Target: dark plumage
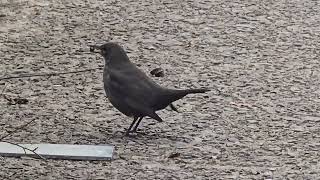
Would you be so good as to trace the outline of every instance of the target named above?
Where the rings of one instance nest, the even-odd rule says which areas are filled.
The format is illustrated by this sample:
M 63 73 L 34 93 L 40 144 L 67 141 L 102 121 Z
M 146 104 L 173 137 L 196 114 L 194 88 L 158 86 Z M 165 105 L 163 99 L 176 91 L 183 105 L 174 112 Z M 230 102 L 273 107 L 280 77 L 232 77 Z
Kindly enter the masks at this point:
M 104 87 L 106 94 L 112 105 L 125 115 L 135 118 L 126 133 L 128 136 L 130 132 L 136 132 L 137 128 L 143 117 L 148 116 L 160 122 L 164 121 L 155 112 L 165 108 L 173 102 L 184 97 L 188 94 L 197 93 L 203 93 L 209 91 L 209 89 L 195 89 L 179 90 L 163 88 L 157 84 L 139 69 L 130 61 L 123 48 L 117 44 L 112 42 L 99 46 L 91 46 L 90 51 L 99 50 L 99 53 L 105 58 L 105 64 L 103 76 Z M 135 127 L 132 130 L 132 126 L 136 123 Z

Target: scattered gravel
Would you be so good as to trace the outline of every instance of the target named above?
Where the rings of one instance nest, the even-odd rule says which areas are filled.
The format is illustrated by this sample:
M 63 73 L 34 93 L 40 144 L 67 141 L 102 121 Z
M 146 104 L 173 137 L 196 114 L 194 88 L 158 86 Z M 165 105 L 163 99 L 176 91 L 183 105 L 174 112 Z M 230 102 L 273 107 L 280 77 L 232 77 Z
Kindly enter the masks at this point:
M 228 0 L 202 1 L 103 1 L 97 0 L 85 1 L 5 0 L 0 2 L 0 77 L 31 73 L 41 73 L 64 72 L 103 67 L 103 58 L 89 51 L 89 45 L 113 41 L 120 43 L 126 50 L 132 61 L 148 74 L 154 68 L 163 68 L 166 75 L 162 77 L 152 77 L 160 84 L 167 87 L 184 88 L 210 87 L 212 91 L 204 95 L 191 95 L 175 103 L 181 113 L 177 113 L 169 109 L 158 112 L 165 122 L 159 124 L 150 119 L 143 119 L 140 129 L 143 133 L 132 138 L 122 136 L 132 119 L 121 114 L 105 99 L 102 82 L 102 70 L 56 76 L 4 80 L 0 81 L 0 93 L 7 84 L 4 94 L 12 99 L 27 99 L 27 103 L 10 103 L 0 96 L 0 135 L 35 118 L 34 123 L 24 130 L 7 139 L 19 143 L 113 144 L 117 147 L 113 162 L 102 162 L 50 160 L 46 161 L 29 158 L 0 158 L 0 179 L 222 179 L 316 179 L 320 177 L 320 66 L 320 6 L 318 1 L 302 0 L 278 1 L 232 1 Z

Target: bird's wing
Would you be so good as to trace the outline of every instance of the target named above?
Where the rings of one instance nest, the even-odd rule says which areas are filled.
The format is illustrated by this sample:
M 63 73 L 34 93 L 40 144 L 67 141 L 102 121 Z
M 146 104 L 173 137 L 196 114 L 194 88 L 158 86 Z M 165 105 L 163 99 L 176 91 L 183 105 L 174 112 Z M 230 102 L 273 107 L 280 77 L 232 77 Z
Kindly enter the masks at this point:
M 108 85 L 109 93 L 121 98 L 126 101 L 122 103 L 125 103 L 133 109 L 135 109 L 139 112 L 144 109 L 151 108 L 152 104 L 156 101 L 158 93 L 162 90 L 161 87 L 154 82 L 148 77 L 144 73 L 134 66 L 129 67 L 123 67 L 120 69 L 109 69 L 109 80 Z

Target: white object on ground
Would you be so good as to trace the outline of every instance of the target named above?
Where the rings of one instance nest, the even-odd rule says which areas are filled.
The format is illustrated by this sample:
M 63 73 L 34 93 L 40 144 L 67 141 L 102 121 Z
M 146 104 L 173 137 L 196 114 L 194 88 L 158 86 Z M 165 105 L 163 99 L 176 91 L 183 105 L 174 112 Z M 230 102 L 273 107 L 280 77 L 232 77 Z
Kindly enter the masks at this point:
M 32 150 L 37 148 L 34 153 L 28 150 L 25 150 L 21 147 L 4 142 L 0 142 L 0 156 L 18 157 L 22 156 L 26 156 L 39 157 L 35 153 L 36 153 L 46 158 L 62 159 L 83 160 L 111 160 L 114 150 L 114 146 L 110 145 L 80 145 L 58 144 L 18 144 Z

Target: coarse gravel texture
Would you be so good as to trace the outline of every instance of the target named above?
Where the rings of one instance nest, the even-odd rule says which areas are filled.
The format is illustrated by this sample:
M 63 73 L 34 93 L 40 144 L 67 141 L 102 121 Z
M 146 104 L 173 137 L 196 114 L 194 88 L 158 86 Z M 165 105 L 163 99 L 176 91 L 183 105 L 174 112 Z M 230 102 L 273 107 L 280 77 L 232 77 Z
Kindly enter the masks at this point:
M 261 1 L 256 0 L 168 1 L 134 1 L 70 0 L 66 1 L 30 0 L 1 0 L 0 5 L 0 77 L 16 76 L 27 73 L 31 74 L 74 71 L 95 68 L 101 69 L 81 73 L 5 80 L 0 80 L 0 92 L 6 87 L 3 93 L 7 98 L 27 98 L 28 104 L 9 105 L 4 97 L 0 96 L 0 136 L 29 121 L 35 119 L 25 130 L 21 130 L 6 139 L 18 143 L 114 144 L 116 148 L 113 161 L 92 161 L 43 160 L 24 157 L 18 158 L 0 157 L 0 179 L 223 179 L 318 179 L 320 175 L 320 59 L 320 2 L 315 0 Z M 108 41 L 118 42 L 125 48 L 131 60 L 148 74 L 152 69 L 160 67 L 165 70 L 165 77 L 160 78 L 152 77 L 161 85 L 174 88 L 191 88 L 208 87 L 213 90 L 205 94 L 190 95 L 174 103 L 181 113 L 169 109 L 158 112 L 165 122 L 160 123 L 148 118 L 144 119 L 140 128 L 141 133 L 133 137 L 122 137 L 132 119 L 121 114 L 110 104 L 104 94 L 102 79 L 103 58 L 90 52 L 88 45 L 101 44 Z

